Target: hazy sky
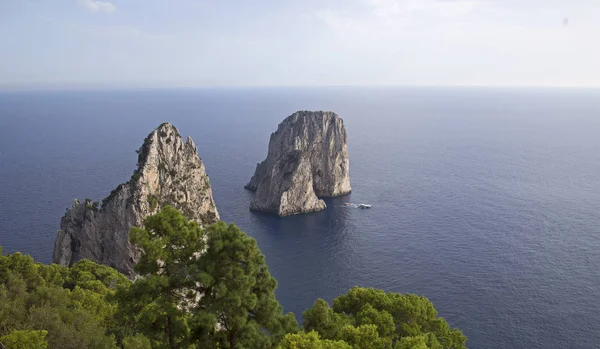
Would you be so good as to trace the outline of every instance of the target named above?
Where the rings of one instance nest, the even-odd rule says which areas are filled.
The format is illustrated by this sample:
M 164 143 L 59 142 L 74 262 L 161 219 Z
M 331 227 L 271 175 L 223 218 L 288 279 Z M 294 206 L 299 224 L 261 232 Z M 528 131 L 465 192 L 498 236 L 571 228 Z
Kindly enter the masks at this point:
M 0 88 L 56 87 L 135 87 L 285 85 L 478 85 L 600 86 L 600 0 L 273 0 L 0 0 Z

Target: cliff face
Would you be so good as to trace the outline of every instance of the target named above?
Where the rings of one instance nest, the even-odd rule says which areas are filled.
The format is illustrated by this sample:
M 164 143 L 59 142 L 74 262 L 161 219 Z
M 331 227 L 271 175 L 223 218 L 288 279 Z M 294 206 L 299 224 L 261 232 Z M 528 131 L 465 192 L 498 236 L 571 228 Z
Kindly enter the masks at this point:
M 129 231 L 132 226 L 141 226 L 145 217 L 159 211 L 161 207 L 168 204 L 182 211 L 187 218 L 197 220 L 202 226 L 216 222 L 219 218 L 204 165 L 198 156 L 196 147 L 190 137 L 184 143 L 178 130 L 172 124 L 164 123 L 151 133 L 138 151 L 138 166 L 129 182 L 120 185 L 99 205 L 89 201 L 81 202 L 75 200 L 72 206 L 62 218 L 53 253 L 53 262 L 64 265 L 70 265 L 81 259 L 87 259 L 110 266 L 131 277 L 133 273 L 133 267 L 140 257 L 138 253 L 129 242 Z
M 257 192 L 249 209 L 276 213 L 281 216 L 322 210 L 326 208 L 325 202 L 318 197 L 333 197 L 349 193 L 351 189 L 349 177 L 349 163 L 346 131 L 341 118 L 333 112 L 319 112 L 301 111 L 293 114 L 280 123 L 276 132 L 271 134 L 267 158 L 257 165 L 255 173 L 245 188 Z

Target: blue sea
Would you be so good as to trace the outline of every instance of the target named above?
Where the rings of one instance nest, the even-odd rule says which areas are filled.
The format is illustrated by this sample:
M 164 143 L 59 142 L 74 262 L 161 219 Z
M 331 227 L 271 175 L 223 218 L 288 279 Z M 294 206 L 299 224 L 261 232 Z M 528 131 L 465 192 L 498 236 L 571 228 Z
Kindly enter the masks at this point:
M 284 308 L 298 316 L 319 297 L 330 300 L 355 285 L 423 295 L 431 299 L 440 314 L 466 334 L 470 349 L 600 348 L 600 90 L 449 88 L 330 88 L 189 89 L 58 92 L 6 92 L 0 94 L 0 242 L 5 252 L 23 251 L 48 264 L 61 217 L 74 198 L 102 199 L 131 175 L 136 163 L 136 151 L 147 134 L 164 121 L 172 122 L 184 136 L 192 136 L 207 167 L 221 219 L 235 223 L 257 240 L 279 285 L 277 295 Z M 258 163 L 265 158 L 270 134 L 287 115 L 302 110 L 335 110 L 344 120 L 349 139 L 351 195 L 327 200 L 327 211 L 283 218 L 247 210 L 252 194 L 243 189 Z M 369 211 L 344 206 L 346 202 L 373 204 Z

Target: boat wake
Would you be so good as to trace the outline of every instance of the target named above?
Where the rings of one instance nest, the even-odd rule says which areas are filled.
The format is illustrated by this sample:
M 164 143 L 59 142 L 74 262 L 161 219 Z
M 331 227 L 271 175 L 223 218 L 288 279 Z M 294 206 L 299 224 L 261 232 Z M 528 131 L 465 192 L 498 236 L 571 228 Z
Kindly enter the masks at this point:
M 359 204 L 349 203 L 345 203 L 342 207 L 360 208 L 363 209 L 369 209 L 373 206 L 369 204 L 362 204 L 364 203 Z

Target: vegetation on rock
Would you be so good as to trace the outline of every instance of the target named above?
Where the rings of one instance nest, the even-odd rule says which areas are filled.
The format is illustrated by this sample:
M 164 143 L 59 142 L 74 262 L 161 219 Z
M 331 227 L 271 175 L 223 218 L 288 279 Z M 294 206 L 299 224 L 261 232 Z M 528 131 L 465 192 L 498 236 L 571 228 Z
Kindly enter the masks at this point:
M 148 202 L 150 206 L 151 211 L 154 212 L 158 206 L 159 202 L 158 203 L 158 199 L 154 194 L 153 196 L 152 194 L 148 196 Z
M 165 205 L 171 205 L 180 209 L 188 219 L 194 219 L 205 228 L 218 221 L 219 217 L 210 186 L 205 186 L 207 175 L 193 141 L 189 137 L 184 143 L 178 130 L 172 124 L 163 124 L 158 128 L 151 132 L 140 149 L 137 166 L 128 182 L 121 184 L 103 200 L 101 205 L 86 199 L 85 205 L 73 204 L 62 217 L 55 241 L 52 261 L 59 264 L 69 266 L 82 259 L 89 259 L 95 262 L 113 267 L 132 279 L 135 275 L 134 268 L 139 259 L 140 255 L 129 241 L 130 229 L 135 226 L 143 226 L 144 219 L 150 214 L 155 213 Z M 196 170 L 186 170 L 192 166 Z M 165 138 L 159 135 L 166 134 Z

